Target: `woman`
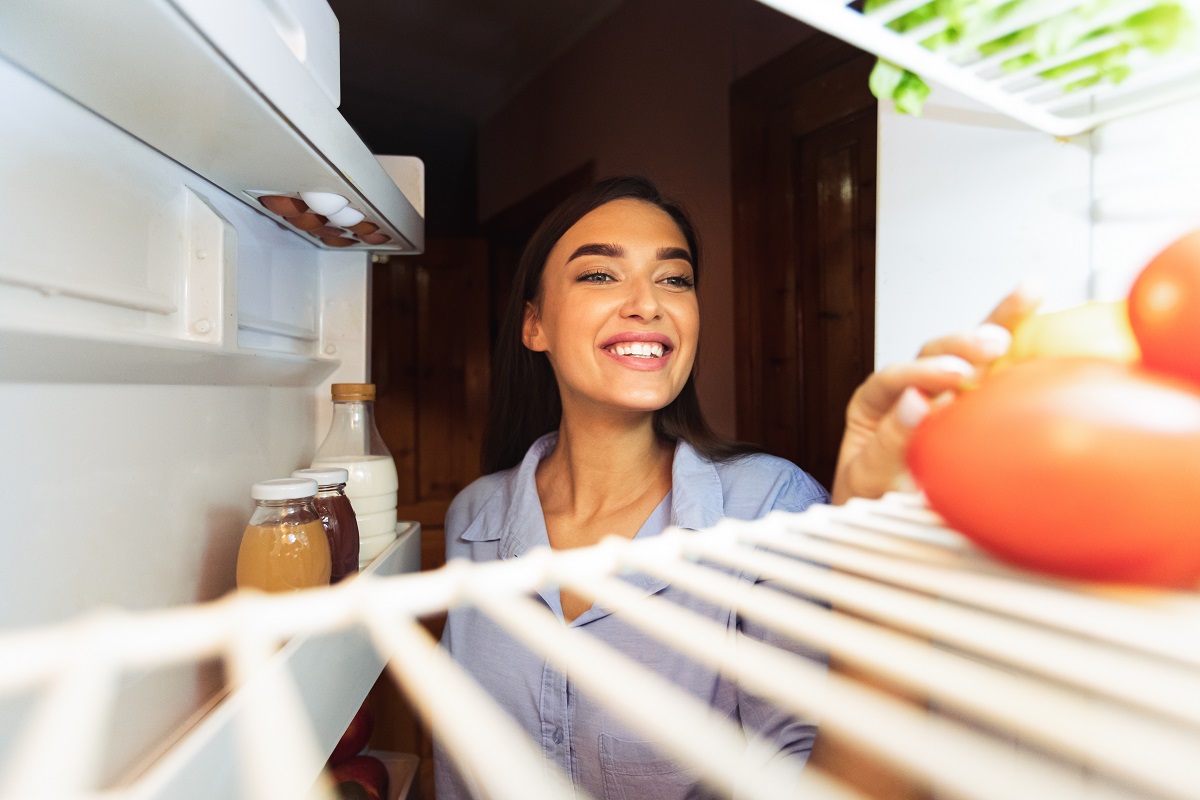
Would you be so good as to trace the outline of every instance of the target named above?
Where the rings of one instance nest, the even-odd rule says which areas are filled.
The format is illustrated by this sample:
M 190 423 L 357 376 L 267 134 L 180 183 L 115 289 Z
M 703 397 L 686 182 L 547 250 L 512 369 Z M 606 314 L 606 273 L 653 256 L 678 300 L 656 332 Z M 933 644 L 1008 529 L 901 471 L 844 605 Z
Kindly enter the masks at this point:
M 484 455 L 485 476 L 464 490 L 451 505 L 446 519 L 447 557 L 485 561 L 514 558 L 538 545 L 561 549 L 590 545 L 611 534 L 634 538 L 658 535 L 668 524 L 694 529 L 708 528 L 724 516 L 753 520 L 773 510 L 799 511 L 830 498 L 819 484 L 792 463 L 723 440 L 707 428 L 692 381 L 700 328 L 696 286 L 701 262 L 696 234 L 686 214 L 644 179 L 625 177 L 600 182 L 559 207 L 534 234 L 521 260 L 496 354 L 493 403 Z M 472 608 L 451 611 L 442 642 L 541 746 L 545 756 L 593 797 L 693 798 L 698 791 L 695 776 L 670 764 L 541 659 L 537 659 Z M 917 361 L 877 373 L 858 390 L 850 406 L 833 492 L 835 503 L 855 495 L 878 496 L 902 473 L 902 455 L 909 433 L 928 409 L 927 398 L 955 388 L 1008 346 L 1007 332 L 993 324 L 933 343 Z M 762 702 L 725 679 L 654 642 L 606 611 L 569 592 L 547 591 L 541 599 L 566 625 L 581 627 L 777 745 L 781 757 L 804 761 L 813 744 L 816 726 Z M 633 583 L 751 637 L 796 649 L 724 609 L 712 607 L 662 582 L 642 577 Z M 448 759 L 436 753 L 438 800 L 472 796 Z M 998 317 L 1021 313 L 1023 301 L 1011 298 Z

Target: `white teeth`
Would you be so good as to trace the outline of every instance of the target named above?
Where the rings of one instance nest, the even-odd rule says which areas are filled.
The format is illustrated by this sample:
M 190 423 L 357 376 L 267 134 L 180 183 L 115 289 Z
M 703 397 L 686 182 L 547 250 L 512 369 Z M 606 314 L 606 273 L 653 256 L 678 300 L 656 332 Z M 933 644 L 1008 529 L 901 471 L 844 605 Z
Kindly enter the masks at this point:
M 608 351 L 616 355 L 649 358 L 660 358 L 663 356 L 665 349 L 661 343 L 641 342 L 615 344 Z

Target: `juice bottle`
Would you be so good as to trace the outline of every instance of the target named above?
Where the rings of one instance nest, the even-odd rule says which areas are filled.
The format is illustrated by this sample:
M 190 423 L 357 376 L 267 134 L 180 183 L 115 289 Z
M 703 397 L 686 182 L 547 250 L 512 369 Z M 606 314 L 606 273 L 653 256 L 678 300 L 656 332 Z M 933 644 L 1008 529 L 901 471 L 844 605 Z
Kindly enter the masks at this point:
M 293 471 L 293 478 L 309 478 L 316 481 L 318 485 L 315 504 L 329 540 L 332 564 L 330 582 L 335 583 L 359 570 L 359 533 L 353 509 L 344 491 L 348 478 L 348 471 L 343 468 L 313 468 Z
M 237 561 L 236 580 L 238 588 L 254 588 L 266 591 L 286 591 L 328 585 L 331 572 L 331 559 L 328 539 L 314 503 L 318 487 L 314 479 L 286 478 L 255 483 L 251 491 L 256 507 L 242 538 Z
M 331 388 L 334 407 L 330 431 L 318 450 L 312 463 L 313 468 L 345 468 L 349 474 L 345 493 L 354 509 L 361 543 L 370 539 L 372 543 L 395 536 L 398 479 L 394 461 L 375 424 L 374 415 L 375 388 L 374 384 L 333 384 Z

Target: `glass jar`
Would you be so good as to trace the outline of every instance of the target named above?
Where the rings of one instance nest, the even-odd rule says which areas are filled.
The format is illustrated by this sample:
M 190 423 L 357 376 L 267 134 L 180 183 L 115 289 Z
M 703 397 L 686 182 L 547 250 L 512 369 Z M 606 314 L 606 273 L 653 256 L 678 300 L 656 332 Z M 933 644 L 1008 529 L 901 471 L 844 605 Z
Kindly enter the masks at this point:
M 327 585 L 331 575 L 331 560 L 329 542 L 314 502 L 318 487 L 314 479 L 285 478 L 255 483 L 250 493 L 257 505 L 244 533 L 238 553 L 236 576 L 238 589 L 251 588 L 267 591 L 288 591 Z
M 329 540 L 332 564 L 330 582 L 336 583 L 349 575 L 357 573 L 359 566 L 359 536 L 357 524 L 352 506 L 344 492 L 349 472 L 343 468 L 310 468 L 293 471 L 293 478 L 308 478 L 316 481 L 318 485 L 315 504 Z
M 333 417 L 329 431 L 310 465 L 314 468 L 345 468 L 349 475 L 345 490 L 355 513 L 361 545 L 364 540 L 379 541 L 382 537 L 395 537 L 398 479 L 394 461 L 376 427 L 374 415 L 375 388 L 374 384 L 333 384 L 331 388 L 333 404 Z

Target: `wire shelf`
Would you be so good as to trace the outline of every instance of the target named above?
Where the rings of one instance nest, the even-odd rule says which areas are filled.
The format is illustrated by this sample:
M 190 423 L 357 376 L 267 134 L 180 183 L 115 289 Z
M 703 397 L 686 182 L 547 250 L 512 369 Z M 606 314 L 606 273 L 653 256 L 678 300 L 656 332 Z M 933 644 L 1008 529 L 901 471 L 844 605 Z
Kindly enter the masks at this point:
M 862 796 L 832 774 L 791 765 L 687 694 L 577 628 L 567 628 L 532 593 L 552 585 L 584 595 L 661 642 L 797 715 L 819 719 L 822 731 L 949 797 L 994 799 L 1020 797 L 1197 798 L 1194 756 L 1200 748 L 1200 595 L 1063 582 L 1011 569 L 990 559 L 941 523 L 917 496 L 898 494 L 841 507 L 817 506 L 799 515 L 775 514 L 756 522 L 724 521 L 708 532 L 673 530 L 644 541 L 611 540 L 576 551 L 533 551 L 520 559 L 486 564 L 454 562 L 437 571 L 384 578 L 369 575 L 326 589 L 283 595 L 235 593 L 215 603 L 142 613 L 107 611 L 68 624 L 0 635 L 0 702 L 27 695 L 33 706 L 7 753 L 1 753 L 0 798 L 152 798 L 163 764 L 121 787 L 97 787 L 96 772 L 117 681 L 123 673 L 218 657 L 225 662 L 243 704 L 236 755 L 244 797 L 278 800 L 333 796 L 325 782 L 309 785 L 324 759 L 289 672 L 276 668 L 278 647 L 293 637 L 364 628 L 391 675 L 463 771 L 490 799 L 576 797 L 564 777 L 548 770 L 538 747 L 426 632 L 421 617 L 469 604 L 556 666 L 672 760 L 692 768 L 719 794 L 752 798 L 849 798 Z M 853 676 L 759 641 L 730 637 L 725 627 L 637 589 L 623 577 L 631 572 L 652 575 L 854 668 Z M 900 688 L 904 696 L 875 689 L 876 682 Z
M 1068 90 L 1069 85 L 1094 75 L 1087 67 L 1046 78 L 1039 73 L 1101 52 L 1121 43 L 1112 36 L 1094 38 L 1075 48 L 1018 70 L 1003 69 L 1002 63 L 1030 53 L 1030 43 L 1018 44 L 984 57 L 977 46 L 1084 5 L 1084 0 L 1048 0 L 1030 4 L 979 34 L 932 51 L 920 43 L 945 29 L 945 20 L 937 19 L 901 34 L 887 27 L 889 23 L 933 0 L 896 0 L 865 14 L 849 6 L 848 0 L 759 0 L 765 4 L 873 54 L 990 107 L 1036 129 L 1064 137 L 1086 132 L 1105 122 L 1200 94 L 1200 49 L 1184 47 L 1158 56 L 1136 50 L 1129 55 L 1130 76 L 1119 84 L 1103 81 L 1084 89 Z M 1095 16 L 1089 23 L 1095 31 L 1155 6 L 1154 0 L 1123 0 Z M 1182 0 L 1193 21 L 1200 19 L 1195 0 Z

